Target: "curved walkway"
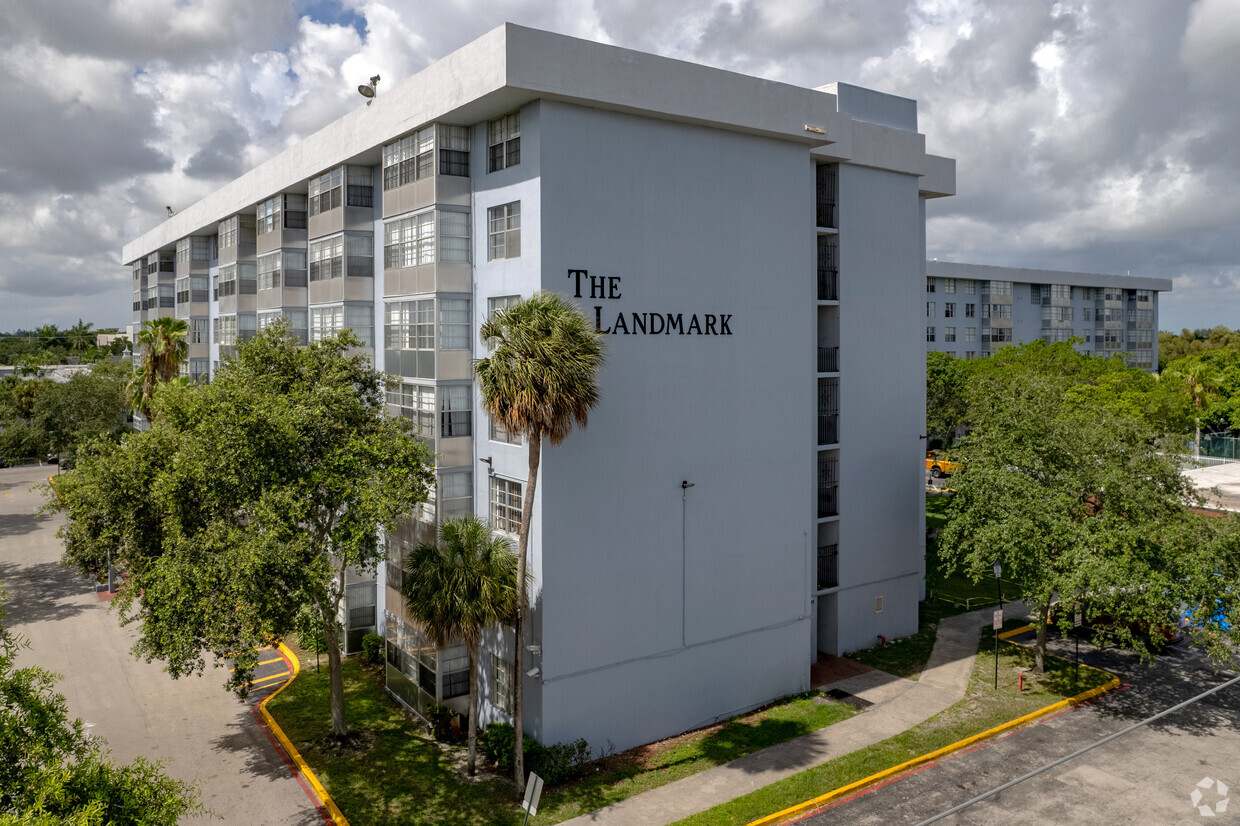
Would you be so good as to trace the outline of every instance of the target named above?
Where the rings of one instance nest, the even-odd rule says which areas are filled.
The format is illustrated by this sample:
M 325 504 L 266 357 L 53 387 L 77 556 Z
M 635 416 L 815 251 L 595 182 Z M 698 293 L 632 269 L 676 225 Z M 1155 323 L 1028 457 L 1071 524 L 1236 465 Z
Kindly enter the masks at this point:
M 875 670 L 830 685 L 875 704 L 864 713 L 795 739 L 749 755 L 567 821 L 571 824 L 603 824 L 607 826 L 668 824 L 752 792 L 790 776 L 891 737 L 921 723 L 964 698 L 972 671 L 982 628 L 990 621 L 993 607 L 942 619 L 930 658 L 918 681 L 903 679 Z M 1006 616 L 1015 616 L 1026 610 L 1018 602 L 1005 607 Z

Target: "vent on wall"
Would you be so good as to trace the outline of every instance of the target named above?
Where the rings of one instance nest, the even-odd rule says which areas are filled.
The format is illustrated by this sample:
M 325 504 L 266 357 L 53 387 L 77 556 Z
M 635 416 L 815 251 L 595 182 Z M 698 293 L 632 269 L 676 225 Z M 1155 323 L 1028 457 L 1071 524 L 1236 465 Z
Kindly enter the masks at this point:
M 875 613 L 881 613 L 883 610 L 883 596 L 877 596 L 875 599 Z

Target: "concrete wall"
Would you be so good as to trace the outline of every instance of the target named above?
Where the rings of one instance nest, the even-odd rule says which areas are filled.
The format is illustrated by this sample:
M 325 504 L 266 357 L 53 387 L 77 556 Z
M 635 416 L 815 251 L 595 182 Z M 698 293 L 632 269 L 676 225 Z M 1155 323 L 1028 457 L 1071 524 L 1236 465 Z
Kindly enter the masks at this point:
M 806 149 L 794 144 L 546 102 L 542 105 L 543 287 L 574 295 L 569 268 L 617 278 L 620 298 L 591 300 L 587 285 L 580 302 L 592 315 L 598 305 L 606 328 L 618 313 L 666 313 L 730 315 L 731 336 L 611 335 L 600 404 L 586 429 L 543 453 L 541 573 L 544 692 L 542 736 L 549 742 L 582 735 L 597 746 L 607 737 L 621 750 L 808 687 L 810 628 L 805 582 L 809 569 L 814 431 L 813 175 Z
M 924 529 L 919 517 L 924 484 L 919 464 L 924 426 L 924 315 L 919 284 L 924 284 L 924 226 L 917 177 L 841 164 L 839 176 L 840 282 L 840 488 L 838 629 L 836 654 L 874 645 L 877 633 L 896 638 L 917 631 L 917 598 L 920 588 Z M 883 597 L 883 612 L 876 613 L 875 598 Z

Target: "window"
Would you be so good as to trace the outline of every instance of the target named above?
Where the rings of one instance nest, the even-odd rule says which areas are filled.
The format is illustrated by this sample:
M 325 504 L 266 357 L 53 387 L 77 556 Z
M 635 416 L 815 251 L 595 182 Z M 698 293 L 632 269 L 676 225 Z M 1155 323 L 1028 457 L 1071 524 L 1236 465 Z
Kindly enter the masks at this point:
M 344 309 L 342 305 L 326 307 L 314 307 L 310 309 L 310 342 L 320 341 L 336 334 L 343 328 Z
M 976 339 L 976 327 L 964 327 L 964 338 L 965 342 L 974 342 Z
M 965 360 L 971 360 L 976 357 L 976 351 L 965 351 Z
M 945 278 L 943 281 L 943 293 L 952 294 L 956 293 L 956 279 L 950 278 Z
M 384 191 L 431 176 L 434 171 L 435 125 L 430 125 L 384 147 L 383 172 L 383 187 Z
M 220 267 L 219 273 L 216 279 L 215 297 L 217 300 L 222 297 L 233 296 L 237 294 L 237 264 Z
M 470 299 L 442 298 L 439 302 L 439 332 L 441 349 L 470 349 Z
M 188 236 L 178 240 L 176 248 L 176 255 L 175 260 L 177 265 L 181 265 L 188 266 L 190 261 L 191 240 Z
M 372 168 L 367 166 L 348 166 L 346 170 L 346 205 L 356 207 L 372 207 L 374 178 Z
M 374 273 L 373 250 L 373 236 L 370 232 L 362 234 L 350 234 L 345 236 L 345 247 L 346 257 L 345 270 L 347 275 L 352 278 L 365 277 L 373 277 Z
M 341 206 L 343 202 L 343 167 L 339 167 L 313 179 L 309 183 L 308 209 L 310 217 Z
M 944 318 L 951 318 L 955 317 L 956 304 L 953 302 L 944 302 Z
M 976 313 L 976 305 L 972 303 L 965 303 L 965 318 L 974 318 Z
M 444 472 L 439 476 L 439 484 L 440 494 L 439 498 L 441 519 L 447 519 L 472 514 L 473 482 L 473 475 L 471 470 Z
M 936 302 L 926 302 L 926 317 L 931 318 L 935 317 L 936 313 Z
M 514 692 L 513 665 L 505 661 L 495 654 L 491 654 L 492 686 L 491 703 L 498 710 L 509 715 L 513 714 L 513 700 Z
M 387 403 L 398 408 L 397 413 L 407 419 L 412 423 L 414 433 L 426 439 L 433 439 L 435 434 L 435 387 L 404 383 L 397 388 L 390 389 L 387 394 Z
M 449 385 L 440 388 L 441 411 L 440 416 L 441 431 L 440 435 L 445 438 L 465 436 L 471 435 L 472 415 L 472 394 L 470 385 Z
M 493 172 L 517 165 L 520 161 L 520 115 L 519 111 L 488 122 L 488 156 L 489 160 L 488 171 Z
M 926 292 L 931 293 L 935 292 L 936 288 L 936 280 L 932 277 L 927 277 L 926 282 Z
M 935 327 L 929 326 L 926 329 L 926 342 L 935 342 Z
M 488 252 L 488 260 L 510 259 L 520 257 L 521 218 L 520 213 L 520 201 L 490 208 L 488 212 L 488 231 L 489 235 Z
M 338 235 L 333 237 L 309 242 L 309 278 L 311 282 L 341 277 L 343 272 L 344 235 Z
M 257 318 L 257 328 L 262 330 L 282 320 L 288 320 L 288 335 L 302 343 L 306 342 L 307 334 L 308 311 L 302 308 L 284 308 L 279 310 L 267 311 L 259 311 Z
M 1052 299 L 1058 298 L 1061 299 L 1070 299 L 1071 295 L 1071 289 L 1070 285 L 1056 284 L 1052 284 L 1050 287 L 1050 292 Z
M 439 232 L 438 257 L 446 261 L 469 261 L 469 216 L 467 212 L 429 211 L 411 217 L 384 223 L 384 266 L 388 269 L 434 263 L 436 259 L 436 215 L 439 220 Z
M 990 290 L 989 290 L 992 295 L 1011 295 L 1013 285 L 1011 281 L 990 281 Z
M 1064 306 L 1056 306 L 1044 305 L 1041 309 L 1041 317 L 1044 322 L 1070 322 L 1072 318 L 1072 311 L 1070 307 Z
M 956 327 L 944 327 L 944 342 L 950 342 L 954 343 L 956 340 Z
M 434 351 L 434 311 L 433 298 L 414 301 L 393 302 L 386 305 L 385 348 L 395 350 L 411 350 Z
M 1042 337 L 1046 343 L 1067 342 L 1072 336 L 1072 329 L 1063 328 L 1061 329 L 1049 329 L 1045 331 Z
M 464 176 L 469 176 L 469 128 L 465 126 L 438 124 L 439 153 L 439 174 L 443 175 Z
M 271 232 L 281 227 L 281 209 L 283 200 L 282 196 L 278 195 L 259 204 L 256 211 L 256 234 L 260 236 Z
M 263 290 L 282 287 L 281 273 L 282 253 L 277 251 L 257 257 L 257 289 Z
M 190 319 L 190 326 L 188 339 L 191 345 L 204 344 L 208 344 L 208 319 L 203 317 L 195 317 Z
M 490 476 L 490 511 L 491 527 L 497 531 L 514 535 L 519 531 L 522 515 L 522 484 L 496 476 Z
M 218 245 L 219 249 L 224 249 L 238 245 L 238 238 L 240 222 L 239 220 L 240 216 L 234 215 L 219 223 L 218 232 Z
M 1008 304 L 982 304 L 982 318 L 1006 318 L 1010 319 L 1012 316 L 1012 305 Z
M 193 261 L 207 261 L 215 258 L 214 250 L 215 246 L 215 242 L 212 237 L 202 236 L 196 236 L 191 238 L 191 256 Z
M 344 309 L 344 327 L 352 330 L 362 342 L 362 346 L 369 347 L 374 347 L 374 314 L 372 305 L 346 305 Z
M 469 694 L 469 654 L 465 646 L 459 645 L 452 648 L 441 651 L 439 655 L 443 681 L 441 699 L 445 700 Z
M 992 343 L 1009 343 L 1013 341 L 1013 332 L 1011 328 L 992 328 L 990 339 Z
M 492 441 L 510 444 L 521 444 L 521 435 L 518 433 L 512 433 L 501 423 L 492 418 L 489 427 L 489 439 Z
M 1153 291 L 1147 290 L 1135 290 L 1135 300 L 1139 303 L 1152 303 L 1153 299 Z
M 963 292 L 967 294 L 975 294 L 975 281 L 972 279 L 963 279 Z
M 1092 321 L 1092 308 L 1086 307 L 1082 309 L 1082 321 Z

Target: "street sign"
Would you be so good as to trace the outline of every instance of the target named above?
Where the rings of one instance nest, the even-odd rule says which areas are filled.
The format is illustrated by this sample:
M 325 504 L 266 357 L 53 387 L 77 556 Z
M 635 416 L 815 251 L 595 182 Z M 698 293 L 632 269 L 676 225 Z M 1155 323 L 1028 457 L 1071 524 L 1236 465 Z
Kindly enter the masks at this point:
M 1003 613 L 1002 609 L 994 610 L 993 617 L 993 622 L 992 626 L 993 630 L 998 631 L 1002 629 L 1003 623 Z
M 1083 617 L 1081 613 L 1077 612 L 1074 616 L 1074 627 L 1078 628 L 1082 626 L 1083 622 Z
M 531 773 L 528 778 L 525 796 L 521 807 L 527 811 L 527 817 L 532 816 L 537 814 L 537 809 L 541 793 L 544 783 L 543 779 L 534 773 Z

